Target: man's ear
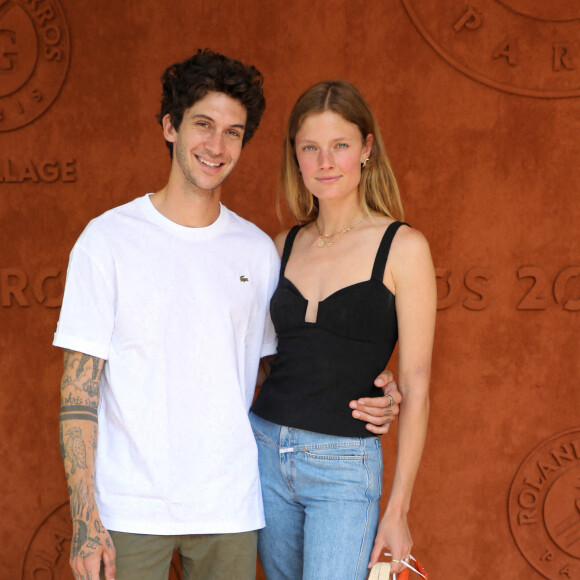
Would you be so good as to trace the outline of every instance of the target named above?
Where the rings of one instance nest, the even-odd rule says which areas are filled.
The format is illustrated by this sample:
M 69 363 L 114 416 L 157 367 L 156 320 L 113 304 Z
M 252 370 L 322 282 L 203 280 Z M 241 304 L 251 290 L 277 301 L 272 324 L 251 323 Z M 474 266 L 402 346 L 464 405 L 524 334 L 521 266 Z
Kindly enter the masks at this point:
M 163 132 L 165 140 L 169 142 L 175 142 L 177 135 L 177 131 L 174 126 L 172 122 L 169 113 L 163 116 L 162 122 Z

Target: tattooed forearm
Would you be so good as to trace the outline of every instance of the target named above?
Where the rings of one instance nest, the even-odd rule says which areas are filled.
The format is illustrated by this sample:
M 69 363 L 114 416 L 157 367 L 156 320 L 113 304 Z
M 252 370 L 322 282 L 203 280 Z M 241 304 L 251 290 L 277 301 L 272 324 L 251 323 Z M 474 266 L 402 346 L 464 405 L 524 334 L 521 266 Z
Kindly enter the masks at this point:
M 98 429 L 97 425 L 93 425 L 93 436 L 92 443 L 93 457 L 96 453 L 98 437 Z
M 73 488 L 70 498 L 71 515 L 74 526 L 74 532 L 72 540 L 71 553 L 74 556 L 79 555 L 83 558 L 89 557 L 104 543 L 101 534 L 105 532 L 105 529 L 98 518 L 92 498 L 87 487 L 81 482 Z
M 85 364 L 92 358 L 86 354 L 82 354 L 76 370 L 76 378 L 79 379 L 82 375 L 84 371 Z
M 63 428 L 61 422 L 61 452 L 63 459 L 70 463 L 70 473 L 75 474 L 77 469 L 87 469 L 86 446 L 82 437 L 82 429 L 79 427 L 73 427 L 65 431 L 63 437 Z
M 77 419 L 97 422 L 97 409 L 91 405 L 62 405 L 60 411 L 60 421 L 75 420 Z
M 104 360 L 80 352 L 64 351 L 64 372 L 61 384 L 61 392 L 64 397 L 71 398 L 73 392 L 78 394 L 76 404 L 82 403 L 86 404 L 86 397 L 82 399 L 82 393 L 86 393 L 90 401 L 98 400 L 100 393 L 100 378 Z
M 71 545 L 71 567 L 75 578 L 80 580 L 99 579 L 98 567 L 103 564 L 103 554 L 108 554 L 108 565 L 114 575 L 114 550 L 108 533 L 100 520 L 95 497 L 95 482 L 94 463 L 97 451 L 98 429 L 98 414 L 101 376 L 104 360 L 78 352 L 64 351 L 64 372 L 61 384 L 60 431 L 60 447 L 67 479 L 73 528 L 73 535 Z
M 71 515 L 74 520 L 81 519 L 85 521 L 89 521 L 95 506 L 89 493 L 88 487 L 81 481 L 73 487 L 70 498 Z
M 85 370 L 87 363 L 91 362 L 92 367 L 90 377 L 82 382 L 82 390 L 87 393 L 91 397 L 99 397 L 99 390 L 100 382 L 99 377 L 102 361 L 102 360 L 82 353 L 76 369 L 75 377 L 77 381 L 81 381 L 87 374 Z
M 61 397 L 61 412 L 66 410 L 67 408 L 83 406 L 89 409 L 96 411 L 98 407 L 98 401 L 89 399 L 88 401 L 86 397 L 75 395 L 71 392 L 65 397 Z
M 98 397 L 100 393 L 100 382 L 96 380 L 91 379 L 83 383 L 83 391 L 87 393 L 91 397 Z
M 91 380 L 95 380 L 99 372 L 100 359 L 82 353 L 76 372 L 76 378 L 79 379 L 84 372 L 86 363 L 92 360 Z
M 61 387 L 60 430 L 60 448 L 65 467 L 67 478 L 72 482 L 75 478 L 70 478 L 78 471 L 88 470 L 86 476 L 91 477 L 93 470 L 93 460 L 96 448 L 99 396 L 98 385 L 104 360 L 78 352 L 64 351 L 64 372 Z M 92 368 L 90 373 L 85 369 L 89 360 Z
M 64 367 L 65 371 L 73 367 L 73 363 L 75 352 L 70 350 L 65 349 L 64 352 Z

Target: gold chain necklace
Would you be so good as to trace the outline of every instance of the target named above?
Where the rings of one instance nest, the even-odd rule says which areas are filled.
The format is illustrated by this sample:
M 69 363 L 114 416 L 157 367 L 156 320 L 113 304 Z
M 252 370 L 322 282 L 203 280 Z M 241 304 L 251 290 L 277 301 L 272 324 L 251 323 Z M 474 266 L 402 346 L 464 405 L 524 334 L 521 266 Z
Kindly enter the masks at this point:
M 318 230 L 321 240 L 316 245 L 321 248 L 330 246 L 335 242 L 329 239 L 337 235 L 345 233 L 351 230 L 356 226 L 363 222 L 366 216 L 362 216 L 364 217 L 341 230 L 330 234 L 324 234 L 321 230 L 318 224 L 317 220 L 315 220 L 315 224 Z

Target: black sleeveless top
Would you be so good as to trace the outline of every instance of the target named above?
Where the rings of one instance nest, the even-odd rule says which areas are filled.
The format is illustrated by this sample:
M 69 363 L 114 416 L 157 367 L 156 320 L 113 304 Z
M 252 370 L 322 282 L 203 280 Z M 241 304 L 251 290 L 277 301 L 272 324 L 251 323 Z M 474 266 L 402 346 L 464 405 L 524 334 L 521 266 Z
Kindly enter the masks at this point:
M 296 226 L 288 233 L 282 257 L 279 284 L 270 302 L 270 311 L 278 337 L 278 352 L 269 377 L 265 381 L 251 410 L 262 418 L 278 424 L 326 434 L 351 437 L 371 437 L 364 422 L 353 418 L 348 403 L 355 398 L 382 396 L 382 390 L 374 386 L 373 381 L 388 363 L 398 337 L 395 297 L 383 283 L 384 270 L 392 241 L 402 222 L 394 222 L 387 229 L 379 246 L 370 279 L 342 288 L 319 302 L 316 323 L 305 322 L 308 302 L 284 274 L 294 241 L 300 226 Z

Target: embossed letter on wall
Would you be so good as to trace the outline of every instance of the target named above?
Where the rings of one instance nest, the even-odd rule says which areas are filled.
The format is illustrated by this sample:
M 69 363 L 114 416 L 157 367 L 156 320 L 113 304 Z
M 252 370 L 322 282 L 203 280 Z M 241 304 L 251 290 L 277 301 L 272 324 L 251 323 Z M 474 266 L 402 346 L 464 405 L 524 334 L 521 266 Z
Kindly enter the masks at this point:
M 57 0 L 0 0 L 0 131 L 10 131 L 28 124 L 36 119 L 45 112 L 57 97 L 64 83 L 68 69 L 70 52 L 70 44 L 69 33 L 63 10 Z
M 49 308 L 57 308 L 61 306 L 64 288 L 60 279 L 61 275 L 61 269 L 57 267 L 48 267 L 36 272 L 28 273 L 19 268 L 0 268 L 0 307 L 9 308 L 14 306 L 23 307 L 28 307 L 35 302 Z
M 460 72 L 486 85 L 508 92 L 528 96 L 550 98 L 580 96 L 580 3 L 574 0 L 435 0 L 428 2 L 420 0 L 401 0 L 411 19 L 420 33 L 438 54 Z
M 572 265 L 563 268 L 551 279 L 545 268 L 528 264 L 517 269 L 516 275 L 521 288 L 519 300 L 513 303 L 517 311 L 535 311 L 559 308 L 569 312 L 580 312 L 580 266 Z M 490 304 L 490 295 L 495 280 L 500 277 L 502 273 L 494 273 L 489 269 L 478 265 L 467 269 L 464 273 L 440 266 L 435 269 L 438 291 L 438 310 L 445 310 L 461 304 L 466 310 L 477 311 L 485 310 Z

